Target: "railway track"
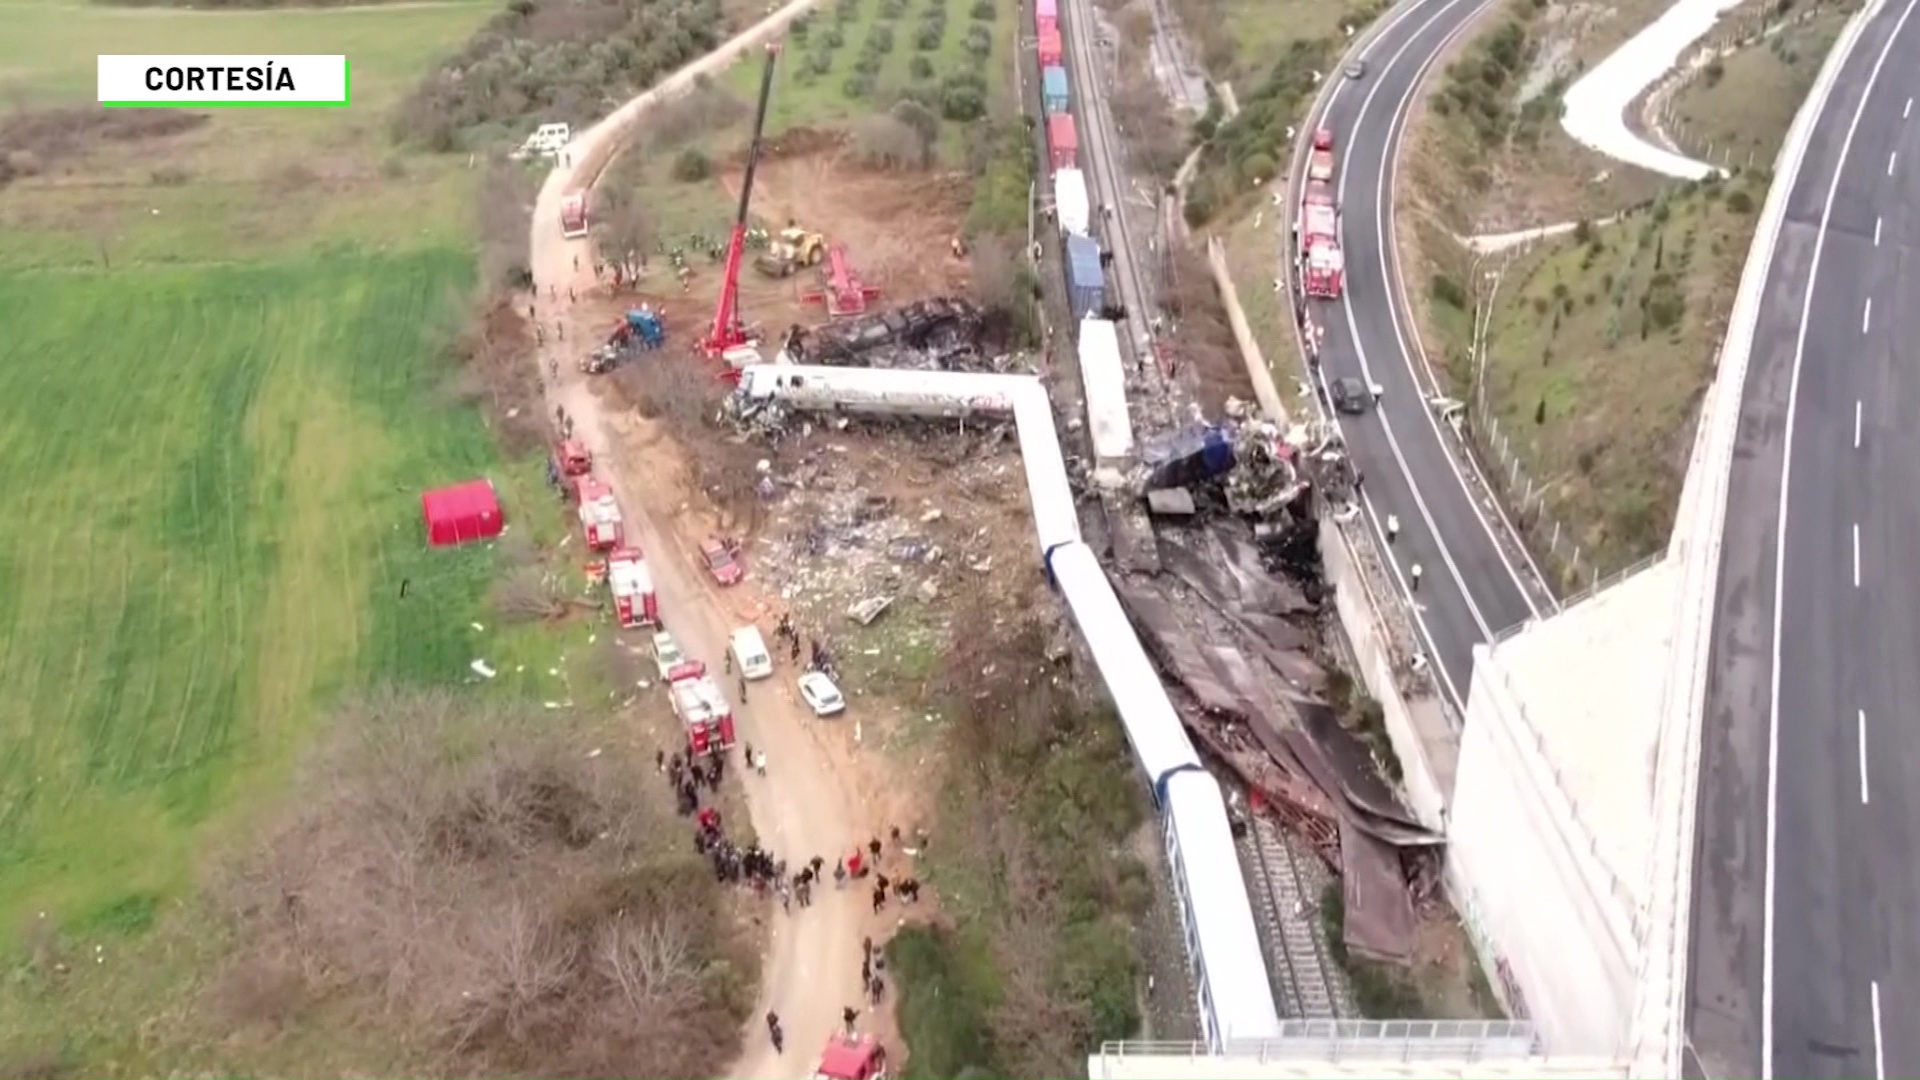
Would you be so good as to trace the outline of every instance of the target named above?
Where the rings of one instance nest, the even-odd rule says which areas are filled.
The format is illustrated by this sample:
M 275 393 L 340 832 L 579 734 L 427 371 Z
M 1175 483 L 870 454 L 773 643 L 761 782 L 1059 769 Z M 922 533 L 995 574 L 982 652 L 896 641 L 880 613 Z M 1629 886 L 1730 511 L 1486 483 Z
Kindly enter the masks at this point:
M 1239 842 L 1242 864 L 1254 901 L 1255 917 L 1269 957 L 1274 991 L 1286 1019 L 1320 1020 L 1352 1018 L 1356 1015 L 1344 977 L 1332 960 L 1318 914 L 1320 899 L 1331 878 L 1318 859 L 1297 856 L 1280 826 L 1264 815 L 1253 815 L 1246 835 Z

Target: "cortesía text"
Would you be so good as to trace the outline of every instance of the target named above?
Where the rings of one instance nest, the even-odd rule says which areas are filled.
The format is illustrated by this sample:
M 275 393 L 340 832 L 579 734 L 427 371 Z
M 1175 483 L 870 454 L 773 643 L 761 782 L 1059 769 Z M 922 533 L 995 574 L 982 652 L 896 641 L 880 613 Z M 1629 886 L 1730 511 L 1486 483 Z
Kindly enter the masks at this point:
M 243 91 L 296 91 L 295 83 L 290 69 L 270 63 L 264 66 L 176 67 L 148 67 L 145 73 L 145 87 L 151 91 L 198 92 Z

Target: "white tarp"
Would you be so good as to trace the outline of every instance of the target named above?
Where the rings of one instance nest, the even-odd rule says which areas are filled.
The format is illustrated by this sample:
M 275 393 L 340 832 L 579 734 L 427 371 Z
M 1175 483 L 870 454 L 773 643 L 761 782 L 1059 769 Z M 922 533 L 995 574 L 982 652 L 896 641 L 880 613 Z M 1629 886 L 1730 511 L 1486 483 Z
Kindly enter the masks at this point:
M 1120 354 L 1117 328 L 1113 322 L 1088 318 L 1081 323 L 1077 351 L 1095 457 L 1103 461 L 1131 456 L 1134 444 L 1128 408 L 1124 369 Z
M 1090 203 L 1084 173 L 1076 168 L 1062 168 L 1054 174 L 1054 196 L 1058 222 L 1063 232 L 1078 235 L 1088 235 L 1090 226 Z

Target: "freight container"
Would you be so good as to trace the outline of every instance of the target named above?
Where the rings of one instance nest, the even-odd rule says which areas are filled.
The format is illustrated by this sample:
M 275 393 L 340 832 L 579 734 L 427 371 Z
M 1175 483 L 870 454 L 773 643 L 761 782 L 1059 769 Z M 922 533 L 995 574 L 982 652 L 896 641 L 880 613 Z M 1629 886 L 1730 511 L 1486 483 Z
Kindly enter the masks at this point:
M 1042 76 L 1042 94 L 1044 109 L 1049 113 L 1059 113 L 1067 111 L 1069 104 L 1069 88 L 1067 72 L 1063 67 L 1051 66 L 1043 69 Z
M 1061 35 L 1056 26 L 1051 28 L 1042 28 L 1037 35 L 1037 45 L 1038 63 L 1043 68 L 1050 66 L 1061 66 L 1063 62 L 1063 51 Z
M 1058 0 L 1036 0 L 1036 17 L 1054 21 L 1057 26 L 1058 14 Z
M 1068 289 L 1070 306 L 1074 320 L 1080 320 L 1098 312 L 1105 304 L 1104 270 L 1099 245 L 1087 236 L 1069 236 L 1066 244 Z
M 1054 170 L 1077 167 L 1077 133 L 1073 118 L 1070 114 L 1061 113 L 1049 116 L 1047 126 L 1047 141 L 1050 165 Z
M 1035 30 L 1037 35 L 1059 34 L 1059 26 L 1057 17 L 1049 15 L 1036 15 L 1035 22 Z
M 1054 178 L 1054 196 L 1057 221 L 1064 234 L 1086 236 L 1090 229 L 1090 203 L 1084 173 L 1076 168 L 1063 168 L 1056 172 Z

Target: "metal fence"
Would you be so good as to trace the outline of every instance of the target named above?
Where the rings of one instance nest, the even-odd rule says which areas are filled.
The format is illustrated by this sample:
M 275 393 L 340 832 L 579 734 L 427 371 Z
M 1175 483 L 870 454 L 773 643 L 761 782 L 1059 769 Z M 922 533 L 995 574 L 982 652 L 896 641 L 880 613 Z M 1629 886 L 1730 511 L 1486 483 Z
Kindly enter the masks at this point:
M 1371 1063 L 1432 1061 L 1471 1062 L 1527 1058 L 1541 1051 L 1537 1035 L 1531 1021 L 1502 1020 L 1416 1021 L 1353 1020 L 1325 1021 L 1290 1020 L 1283 1022 L 1278 1037 L 1255 1040 L 1226 1040 L 1220 1054 L 1266 1061 L 1366 1062 Z M 1205 1043 L 1185 1042 L 1117 1041 L 1102 1044 L 1101 1056 L 1213 1057 Z

